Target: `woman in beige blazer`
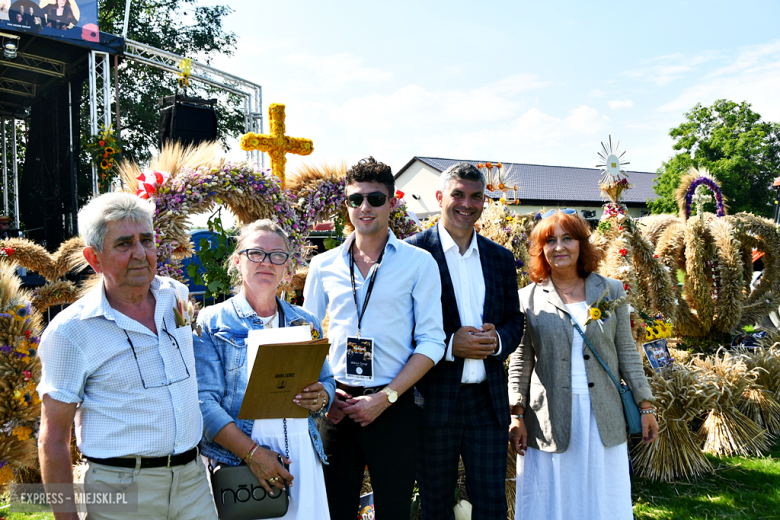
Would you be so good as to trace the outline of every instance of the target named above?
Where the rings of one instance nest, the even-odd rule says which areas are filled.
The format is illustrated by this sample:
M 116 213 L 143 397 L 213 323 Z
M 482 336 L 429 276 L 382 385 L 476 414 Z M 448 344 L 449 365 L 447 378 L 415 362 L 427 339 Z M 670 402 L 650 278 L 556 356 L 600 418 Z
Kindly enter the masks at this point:
M 606 297 L 612 302 L 626 295 L 621 282 L 595 274 L 601 254 L 589 243 L 590 226 L 573 209 L 546 212 L 531 234 L 529 272 L 534 283 L 520 290 L 520 305 L 527 324 L 523 340 L 510 359 L 509 388 L 512 417 L 510 441 L 518 455 L 516 519 L 550 520 L 581 519 L 633 519 L 632 511 L 626 427 L 621 399 L 615 385 L 572 324 L 574 318 L 614 375 L 628 382 L 642 414 L 643 442 L 652 442 L 657 437 L 658 429 L 652 405 L 653 399 L 631 332 L 628 304 L 620 304 L 609 315 L 585 324 L 592 306 Z

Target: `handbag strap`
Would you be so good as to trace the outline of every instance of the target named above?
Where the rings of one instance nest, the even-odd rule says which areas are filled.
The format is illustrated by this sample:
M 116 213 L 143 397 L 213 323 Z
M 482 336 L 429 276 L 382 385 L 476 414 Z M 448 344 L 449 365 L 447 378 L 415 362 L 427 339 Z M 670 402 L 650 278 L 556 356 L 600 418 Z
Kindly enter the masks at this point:
M 597 359 L 603 367 L 616 386 L 619 392 L 622 394 L 623 390 L 619 382 L 593 346 L 578 323 L 574 319 L 570 317 L 571 322 L 586 343 Z

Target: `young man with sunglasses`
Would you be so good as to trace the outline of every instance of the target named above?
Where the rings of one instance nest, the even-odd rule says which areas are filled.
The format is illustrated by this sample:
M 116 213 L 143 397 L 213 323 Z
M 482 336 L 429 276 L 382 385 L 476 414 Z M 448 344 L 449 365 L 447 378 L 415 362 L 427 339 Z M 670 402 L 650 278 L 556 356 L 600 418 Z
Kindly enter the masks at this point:
M 388 166 L 368 157 L 349 169 L 346 178 L 347 210 L 355 231 L 337 248 L 312 258 L 304 292 L 304 308 L 322 319 L 329 314 L 328 337 L 331 343 L 329 360 L 337 381 L 336 398 L 320 428 L 328 464 L 324 468 L 331 519 L 354 518 L 357 513 L 364 468 L 368 467 L 374 493 L 374 504 L 380 518 L 387 520 L 407 520 L 418 460 L 417 412 L 412 386 L 444 356 L 444 332 L 442 327 L 441 284 L 436 263 L 429 253 L 398 240 L 388 227 L 390 214 L 396 205 L 392 172 Z
M 477 520 L 507 518 L 505 490 L 508 434 L 510 419 L 507 382 L 503 363 L 521 341 L 525 318 L 520 314 L 514 257 L 510 251 L 476 233 L 474 226 L 483 211 L 485 200 L 485 179 L 477 168 L 467 163 L 459 163 L 442 172 L 436 197 L 442 210 L 442 217 L 438 224 L 406 240 L 431 253 L 438 264 L 443 290 L 439 304 L 443 310 L 447 350 L 444 359 L 415 385 L 420 395 L 420 460 L 418 474 L 423 520 L 454 520 L 453 493 L 457 483 L 459 457 L 463 460 L 466 470 L 468 495 L 473 506 L 472 519 Z

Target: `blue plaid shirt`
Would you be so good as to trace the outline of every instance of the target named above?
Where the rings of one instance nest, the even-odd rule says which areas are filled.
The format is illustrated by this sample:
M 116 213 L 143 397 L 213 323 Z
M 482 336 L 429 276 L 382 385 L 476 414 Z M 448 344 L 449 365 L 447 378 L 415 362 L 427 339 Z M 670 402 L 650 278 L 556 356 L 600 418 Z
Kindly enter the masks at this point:
M 187 287 L 172 279 L 157 276 L 152 282 L 151 289 L 156 301 L 154 320 L 158 331 L 157 335 L 138 322 L 113 309 L 107 301 L 103 283 L 56 316 L 44 331 L 40 345 L 42 376 L 37 389 L 42 399 L 45 394 L 63 403 L 79 403 L 75 417 L 77 445 L 85 457 L 108 458 L 134 455 L 151 457 L 182 453 L 196 446 L 202 435 L 202 419 L 198 402 L 197 383 L 190 325 L 177 328 L 173 310 L 178 297 L 187 298 Z

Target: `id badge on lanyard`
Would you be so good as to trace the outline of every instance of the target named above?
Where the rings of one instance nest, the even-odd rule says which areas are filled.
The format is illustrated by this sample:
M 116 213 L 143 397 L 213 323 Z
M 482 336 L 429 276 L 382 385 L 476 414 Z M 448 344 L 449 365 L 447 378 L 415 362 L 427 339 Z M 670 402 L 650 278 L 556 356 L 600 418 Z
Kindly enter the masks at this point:
M 348 379 L 355 379 L 365 381 L 373 381 L 373 348 L 374 342 L 373 338 L 347 337 L 346 360 L 346 370 Z
M 346 350 L 346 378 L 364 381 L 373 381 L 374 377 L 374 339 L 361 337 L 361 326 L 372 292 L 384 251 L 380 255 L 369 283 L 362 310 L 358 306 L 357 295 L 354 271 L 354 255 L 352 249 L 354 245 L 354 241 L 350 247 L 350 274 L 354 300 L 358 317 L 358 327 L 357 336 L 347 337 Z

